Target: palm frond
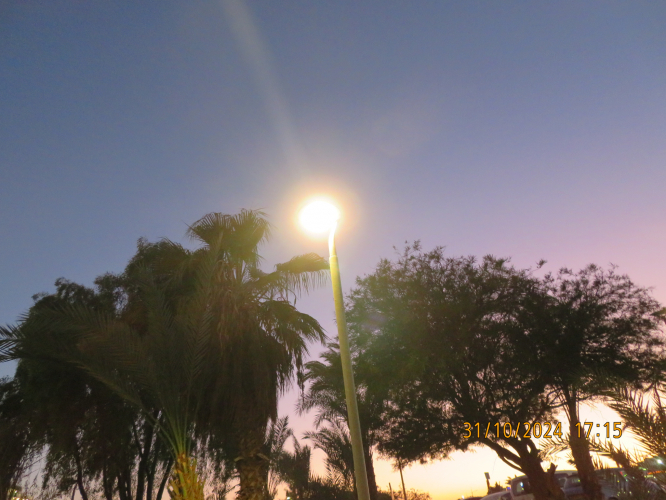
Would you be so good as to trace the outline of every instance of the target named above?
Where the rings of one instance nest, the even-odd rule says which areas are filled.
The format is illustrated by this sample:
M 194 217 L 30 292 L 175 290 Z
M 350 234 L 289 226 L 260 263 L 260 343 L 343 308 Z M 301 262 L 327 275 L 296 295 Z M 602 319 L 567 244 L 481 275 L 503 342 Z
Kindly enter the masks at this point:
M 254 285 L 257 290 L 265 290 L 265 293 L 286 297 L 290 294 L 297 296 L 307 293 L 316 288 L 323 286 L 327 283 L 329 266 L 328 262 L 320 256 L 314 253 L 310 253 L 294 257 L 287 262 L 275 265 L 275 272 L 257 275 Z
M 229 215 L 218 213 L 209 213 L 197 221 L 188 228 L 187 234 L 190 238 L 203 244 L 210 248 L 214 247 L 234 257 L 256 266 L 259 261 L 259 255 L 256 248 L 270 238 L 271 226 L 266 218 L 266 214 L 259 210 L 247 210 L 243 209 L 238 215 Z
M 268 428 L 266 437 L 265 446 L 271 461 L 278 460 L 289 437 L 293 436 L 293 432 L 289 427 L 289 420 L 287 415 L 274 421 L 272 421 Z
M 663 456 L 666 452 L 666 410 L 659 389 L 656 388 L 647 394 L 624 387 L 615 390 L 613 401 L 608 405 L 618 413 L 623 420 L 626 427 L 630 428 L 645 451 L 654 455 Z
M 539 444 L 540 448 L 539 455 L 542 461 L 546 462 L 548 461 L 555 462 L 558 455 L 569 450 L 570 449 L 569 440 L 569 434 L 567 433 L 561 436 L 554 436 L 547 438 L 542 438 Z
M 16 347 L 20 337 L 20 331 L 18 327 L 11 325 L 0 326 L 0 362 L 9 361 L 18 359 L 16 352 Z
M 304 434 L 305 439 L 311 440 L 314 444 L 315 448 L 320 449 L 326 453 L 326 457 L 325 461 L 327 474 L 331 481 L 342 483 L 348 488 L 353 487 L 354 481 L 354 473 L 353 456 L 350 436 L 346 427 L 342 422 L 337 422 L 315 432 L 308 432 Z

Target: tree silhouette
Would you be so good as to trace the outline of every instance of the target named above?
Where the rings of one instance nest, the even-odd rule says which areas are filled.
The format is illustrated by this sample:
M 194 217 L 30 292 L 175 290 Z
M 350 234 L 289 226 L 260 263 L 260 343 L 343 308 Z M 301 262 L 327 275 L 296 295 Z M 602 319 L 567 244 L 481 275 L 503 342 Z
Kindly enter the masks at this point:
M 80 300 L 55 302 L 29 316 L 16 328 L 4 328 L 0 347 L 5 359 L 47 359 L 85 372 L 142 411 L 143 417 L 168 444 L 174 468 L 169 487 L 172 498 L 203 498 L 203 486 L 194 457 L 197 443 L 222 449 L 235 459 L 241 482 L 240 499 L 261 499 L 266 492 L 265 456 L 262 452 L 268 420 L 276 418 L 277 398 L 302 367 L 308 340 L 324 340 L 324 333 L 317 321 L 296 309 L 291 299 L 324 281 L 328 263 L 314 254 L 298 256 L 266 273 L 260 270 L 259 244 L 267 240 L 270 226 L 261 212 L 244 210 L 238 215 L 208 214 L 190 227 L 187 233 L 202 246 L 192 252 L 166 239 L 152 244 L 140 239 L 137 253 L 120 277 L 102 276 L 103 283 L 116 282 L 117 287 L 92 296 L 84 287 L 69 287 Z M 86 296 L 96 301 L 113 300 L 118 304 L 112 311 L 85 301 Z
M 554 401 L 546 391 L 548 379 L 538 369 L 540 352 L 533 347 L 544 332 L 537 314 L 544 299 L 537 280 L 529 272 L 515 269 L 504 260 L 488 256 L 478 262 L 473 258 L 445 258 L 441 249 L 422 253 L 418 244 L 409 248 L 397 262 L 381 261 L 374 273 L 359 280 L 348 301 L 350 331 L 356 336 L 366 362 L 384 370 L 378 380 L 390 381 L 391 397 L 383 416 L 384 424 L 379 447 L 390 455 L 408 461 L 441 458 L 456 449 L 465 450 L 481 444 L 492 448 L 503 461 L 529 475 L 536 499 L 562 498 L 562 493 L 553 476 L 542 469 L 539 449 L 531 438 L 515 431 L 521 423 L 550 419 Z M 505 422 L 512 427 L 513 433 L 506 436 L 502 433 Z M 466 423 L 483 431 L 466 433 Z
M 664 317 L 662 306 L 650 295 L 649 290 L 637 286 L 625 275 L 617 274 L 614 267 L 607 271 L 595 265 L 590 265 L 577 272 L 562 268 L 557 274 L 548 274 L 542 281 L 549 300 L 542 304 L 546 307 L 540 314 L 549 324 L 547 335 L 540 339 L 544 353 L 540 368 L 547 372 L 553 390 L 569 421 L 569 444 L 584 492 L 590 499 L 598 500 L 602 498 L 600 485 L 590 453 L 589 443 L 584 434 L 580 432 L 579 404 L 590 399 L 599 399 L 607 389 L 621 383 L 636 388 L 658 376 L 664 367 L 663 340 L 658 331 Z
M 299 414 L 316 408 L 315 426 L 323 431 L 320 437 L 324 440 L 334 435 L 341 444 L 348 432 L 347 411 L 341 362 L 338 344 L 330 343 L 327 350 L 320 355 L 320 360 L 311 361 L 306 364 L 305 382 L 311 382 L 307 390 L 300 399 L 297 408 Z M 378 493 L 374 470 L 372 449 L 377 444 L 376 433 L 382 424 L 381 415 L 386 396 L 385 392 L 379 394 L 377 384 L 369 391 L 367 380 L 375 368 L 364 364 L 364 357 L 358 356 L 358 346 L 352 343 L 351 348 L 354 352 L 352 358 L 357 394 L 357 399 L 366 466 L 371 499 L 376 500 Z M 316 440 L 315 433 L 308 433 L 308 437 Z M 327 423 L 329 427 L 322 429 Z

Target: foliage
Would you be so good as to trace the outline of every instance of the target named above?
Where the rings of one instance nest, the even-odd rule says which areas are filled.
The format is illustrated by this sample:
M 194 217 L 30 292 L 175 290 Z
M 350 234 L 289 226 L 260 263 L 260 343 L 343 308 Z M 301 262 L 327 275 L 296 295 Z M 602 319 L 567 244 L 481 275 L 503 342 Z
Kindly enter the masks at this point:
M 317 408 L 315 425 L 319 432 L 307 434 L 320 443 L 316 446 L 327 452 L 327 466 L 343 476 L 349 473 L 353 484 L 353 464 L 348 463 L 343 467 L 340 461 L 342 456 L 347 460 L 352 460 L 351 449 L 348 442 L 347 409 L 342 368 L 338 344 L 329 342 L 327 350 L 320 355 L 320 360 L 307 362 L 305 380 L 310 383 L 307 391 L 302 396 L 296 409 L 301 413 Z M 379 391 L 379 384 L 372 380 L 372 376 L 376 369 L 366 364 L 364 356 L 358 356 L 358 347 L 352 342 L 352 360 L 356 389 L 356 395 L 371 500 L 376 499 L 378 494 L 373 463 L 373 449 L 377 442 L 376 434 L 382 425 L 381 417 L 387 394 Z M 346 481 L 339 477 L 336 481 Z M 372 391 L 368 386 L 372 382 Z
M 407 500 L 431 500 L 432 498 L 429 493 L 418 490 L 412 488 L 407 491 Z M 379 490 L 379 500 L 402 500 L 404 496 L 401 491 L 393 491 L 393 498 L 390 492 Z
M 84 500 L 101 473 L 101 487 L 108 498 L 116 492 L 124 500 L 136 485 L 136 498 L 152 498 L 156 470 L 164 470 L 157 497 L 164 491 L 169 470 L 175 464 L 170 487 L 174 495 L 186 498 L 202 498 L 203 492 L 199 469 L 194 456 L 202 456 L 205 464 L 214 457 L 228 463 L 227 456 L 237 456 L 242 498 L 259 498 L 266 480 L 261 450 L 269 417 L 275 418 L 278 396 L 301 371 L 309 340 L 323 340 L 325 334 L 316 320 L 298 311 L 290 299 L 324 282 L 328 263 L 314 254 L 295 257 L 266 274 L 259 267 L 258 245 L 267 240 L 271 229 L 262 212 L 244 210 L 238 215 L 208 214 L 190 227 L 187 234 L 202 246 L 192 252 L 166 239 L 153 244 L 140 239 L 137 252 L 121 276 L 104 275 L 96 280 L 97 290 L 59 279 L 56 294 L 36 296 L 37 303 L 16 327 L 2 328 L 0 344 L 2 359 L 19 359 L 29 382 L 37 375 L 50 379 L 40 404 L 46 408 L 50 390 L 54 400 L 81 402 L 79 425 L 53 433 L 53 416 L 45 413 L 43 438 L 53 459 L 47 473 L 62 478 L 61 490 L 76 481 Z M 98 430 L 104 402 L 117 394 L 117 406 L 141 410 L 139 414 L 129 412 L 127 439 Z M 112 436 L 116 445 L 138 452 L 138 467 L 134 455 L 120 453 L 131 465 L 110 470 L 109 447 L 88 445 L 87 436 Z M 47 376 L 41 367 L 55 370 Z M 125 415 L 127 411 L 112 411 L 113 415 Z M 28 393 L 38 393 L 34 384 Z M 97 450 L 89 457 L 83 452 Z M 219 468 L 213 474 L 223 477 Z
M 634 498 L 653 500 L 666 498 L 664 491 L 666 485 L 664 460 L 666 456 L 666 406 L 663 399 L 664 389 L 663 384 L 658 384 L 645 391 L 628 388 L 624 386 L 617 386 L 607 391 L 606 395 L 610 398 L 609 406 L 618 413 L 624 422 L 625 428 L 631 431 L 639 444 L 639 449 L 632 452 L 607 440 L 591 439 L 592 450 L 614 461 L 627 472 L 631 487 L 630 492 Z M 652 481 L 660 483 L 662 488 L 656 488 Z M 652 476 L 652 480 L 646 478 L 648 474 Z
M 178 469 L 174 469 L 174 479 L 179 486 L 172 491 L 183 498 L 204 498 L 198 494 L 188 494 L 187 486 L 197 483 L 184 479 L 192 472 L 183 457 L 190 454 L 190 436 L 193 414 L 198 404 L 196 378 L 205 360 L 198 355 L 207 336 L 209 323 L 198 309 L 200 302 L 192 301 L 180 304 L 180 308 L 170 307 L 164 290 L 158 287 L 148 269 L 136 276 L 135 288 L 129 296 L 126 310 L 112 311 L 96 308 L 94 303 L 58 302 L 35 308 L 22 324 L 16 338 L 15 353 L 25 358 L 40 357 L 50 360 L 55 369 L 68 372 L 73 382 L 64 385 L 70 391 L 75 388 L 82 392 L 80 396 L 60 394 L 60 405 L 71 405 L 73 401 L 86 401 L 89 389 L 85 387 L 86 378 L 94 377 L 87 386 L 102 385 L 142 411 L 144 434 L 147 440 L 143 458 L 149 461 L 150 449 L 155 445 L 153 437 L 156 430 L 168 445 Z M 73 451 L 75 471 L 80 492 L 85 497 L 83 481 L 85 465 L 77 454 L 77 438 L 74 434 L 68 439 Z M 121 498 L 131 496 L 133 475 L 125 471 L 117 486 Z M 138 490 L 145 487 L 145 463 L 138 471 Z M 138 432 L 130 419 L 128 439 L 121 440 L 127 446 Z M 124 314 L 136 306 L 138 300 L 144 314 L 136 316 Z M 107 394 L 100 402 L 102 406 L 109 403 L 111 399 Z M 62 467 L 65 462 L 57 457 L 55 466 Z M 57 376 L 53 379 L 62 383 L 63 377 Z
M 278 467 L 281 479 L 288 485 L 292 498 L 299 500 L 307 498 L 311 495 L 311 484 L 314 480 L 310 467 L 311 463 L 311 448 L 308 446 L 302 446 L 295 437 L 293 441 L 294 452 L 283 451 Z
M 56 492 L 67 493 L 75 484 L 83 498 L 96 491 L 110 499 L 116 491 L 122 500 L 132 498 L 135 493 L 139 499 L 152 489 L 165 467 L 165 455 L 161 451 L 153 426 L 96 379 L 72 364 L 70 354 L 76 352 L 76 333 L 61 322 L 65 311 L 84 307 L 97 313 L 113 314 L 115 310 L 115 296 L 110 289 L 117 285 L 107 275 L 97 281 L 97 291 L 62 279 L 56 280 L 56 293 L 35 295 L 35 303 L 18 328 L 6 327 L 3 331 L 3 355 L 20 360 L 14 381 L 21 395 L 22 405 L 22 419 L 29 423 L 31 447 L 37 448 L 46 447 L 42 490 L 52 489 Z
M 316 449 L 320 449 L 326 453 L 325 463 L 327 474 L 327 480 L 334 484 L 337 484 L 346 489 L 353 489 L 355 484 L 354 477 L 354 466 L 351 439 L 347 428 L 345 424 L 339 421 L 333 421 L 329 426 L 321 428 L 314 432 L 307 432 L 304 437 L 312 441 Z
M 311 448 L 300 444 L 296 438 L 293 439 L 294 452 L 283 450 L 278 466 L 280 478 L 288 485 L 287 496 L 295 500 L 352 500 L 356 497 L 354 490 L 353 483 L 351 484 L 338 474 L 329 472 L 325 478 L 318 477 L 313 474 L 311 468 Z
M 313 478 L 309 486 L 309 490 L 307 498 L 310 500 L 356 500 L 356 493 L 352 490 L 346 489 L 337 484 L 326 479 L 317 478 Z
M 650 294 L 648 290 L 637 286 L 626 276 L 617 273 L 614 267 L 607 271 L 593 264 L 577 272 L 563 268 L 556 274 L 549 274 L 541 281 L 548 298 L 540 315 L 550 325 L 547 334 L 542 340 L 544 355 L 539 367 L 547 373 L 559 405 L 564 409 L 569 421 L 569 444 L 585 494 L 591 499 L 601 498 L 601 489 L 596 475 L 587 440 L 579 434 L 577 427 L 580 421 L 578 412 L 579 402 L 600 397 L 608 387 L 619 384 L 636 387 L 655 378 L 664 366 L 663 340 L 658 334 L 663 315 L 662 307 Z
M 549 299 L 541 313 L 552 326 L 548 337 L 543 340 L 548 351 L 543 360 L 547 371 L 564 402 L 568 396 L 567 391 L 574 391 L 575 400 L 579 401 L 598 396 L 605 390 L 619 383 L 628 383 L 637 388 L 641 382 L 654 380 L 664 367 L 663 349 L 664 341 L 659 334 L 665 311 L 651 295 L 649 290 L 635 285 L 626 275 L 617 274 L 614 267 L 607 271 L 595 265 L 590 265 L 575 273 L 568 269 L 562 269 L 555 275 L 547 274 L 542 281 Z
M 666 405 L 663 398 L 663 385 L 656 385 L 646 393 L 624 387 L 619 387 L 609 393 L 613 398 L 608 405 L 617 412 L 623 420 L 626 427 L 631 430 L 636 437 L 643 452 L 646 456 L 666 457 Z
M 431 498 L 430 494 L 426 492 L 422 492 L 414 489 L 411 489 L 407 491 L 407 500 L 431 500 Z
M 480 443 L 493 449 L 503 461 L 527 474 L 538 498 L 562 496 L 551 473 L 545 473 L 540 464 L 545 455 L 531 438 L 514 433 L 527 422 L 546 420 L 562 406 L 569 415 L 572 429 L 578 421 L 577 406 L 580 401 L 603 394 L 602 374 L 612 373 L 617 381 L 636 385 L 653 378 L 663 364 L 663 342 L 658 334 L 663 311 L 647 290 L 634 285 L 628 277 L 591 265 L 576 273 L 566 269 L 538 278 L 533 271 L 516 269 L 505 260 L 487 256 L 479 261 L 472 257 L 446 258 L 441 248 L 424 253 L 416 242 L 395 262 L 382 260 L 373 274 L 357 280 L 357 286 L 348 299 L 348 318 L 358 360 L 381 371 L 368 386 L 379 395 L 386 394 L 386 383 L 390 385 L 390 398 L 383 412 L 378 440 L 381 452 L 408 461 L 442 458 L 455 449 L 465 450 Z M 582 478 L 595 482 L 593 466 L 585 440 L 569 440 Z M 503 423 L 514 429 L 510 436 L 503 433 Z
M 367 363 L 384 370 L 376 379 L 391 382 L 391 398 L 383 417 L 384 425 L 379 446 L 387 454 L 408 461 L 442 458 L 455 449 L 463 450 L 481 444 L 491 447 L 502 460 L 528 474 L 542 498 L 559 496 L 561 492 L 540 467 L 539 449 L 530 438 L 497 435 L 493 428 L 486 436 L 485 429 L 491 424 L 509 422 L 515 430 L 519 423 L 547 419 L 553 405 L 552 397 L 545 390 L 548 382 L 544 374 L 533 368 L 539 363 L 539 338 L 545 334 L 537 314 L 544 300 L 538 281 L 529 272 L 516 269 L 503 260 L 488 256 L 478 262 L 473 258 L 445 258 L 441 249 L 423 253 L 417 244 L 409 248 L 397 262 L 381 261 L 374 273 L 359 280 L 348 301 L 350 331 Z M 466 422 L 483 426 L 484 432 L 463 437 Z
M 169 484 L 168 491 L 171 499 L 177 500 L 196 499 L 204 500 L 204 484 L 196 470 L 196 461 L 185 453 L 182 453 L 176 457 L 172 475 Z
M 267 431 L 264 445 L 263 454 L 267 459 L 264 464 L 265 468 L 264 473 L 266 478 L 265 481 L 266 486 L 265 497 L 270 500 L 273 500 L 278 495 L 278 488 L 284 477 L 284 463 L 287 452 L 283 449 L 289 437 L 293 436 L 293 432 L 288 425 L 288 417 L 286 416 L 271 422 Z
M 202 258 L 212 261 L 211 277 L 215 297 L 211 311 L 217 344 L 213 346 L 218 359 L 212 366 L 214 374 L 203 385 L 209 397 L 197 420 L 218 439 L 225 442 L 235 459 L 241 482 L 240 498 L 257 500 L 266 494 L 265 454 L 261 453 L 269 420 L 277 420 L 277 398 L 289 385 L 294 376 L 302 378 L 303 358 L 307 352 L 307 341 L 324 341 L 323 329 L 315 319 L 299 311 L 290 300 L 324 282 L 328 265 L 321 257 L 310 254 L 295 257 L 285 263 L 276 265 L 273 272 L 268 273 L 261 271 L 258 246 L 269 239 L 270 226 L 261 211 L 243 211 L 238 215 L 208 214 L 189 228 L 188 235 L 202 245 L 200 249 L 187 255 L 176 272 L 185 278 L 199 268 Z M 228 415 L 227 421 L 219 415 Z
M 35 447 L 31 446 L 30 431 L 30 421 L 25 416 L 19 388 L 16 380 L 2 379 L 0 383 L 0 500 L 9 500 L 13 494 L 24 474 L 31 464 L 31 461 L 36 453 Z

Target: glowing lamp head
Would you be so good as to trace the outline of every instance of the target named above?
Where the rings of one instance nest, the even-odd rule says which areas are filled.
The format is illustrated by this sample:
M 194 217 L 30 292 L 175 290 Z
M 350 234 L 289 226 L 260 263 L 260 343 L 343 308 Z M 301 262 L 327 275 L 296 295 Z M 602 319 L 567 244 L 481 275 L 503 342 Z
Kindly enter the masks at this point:
M 321 200 L 317 200 L 304 207 L 300 212 L 299 219 L 302 226 L 307 230 L 316 233 L 326 232 L 331 230 L 340 217 L 340 213 L 338 209 L 328 201 Z

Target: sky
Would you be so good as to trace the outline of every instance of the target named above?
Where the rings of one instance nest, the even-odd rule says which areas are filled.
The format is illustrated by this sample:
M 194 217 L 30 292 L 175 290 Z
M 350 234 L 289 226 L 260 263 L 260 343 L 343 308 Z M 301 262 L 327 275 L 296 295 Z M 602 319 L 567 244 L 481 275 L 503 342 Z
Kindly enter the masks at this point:
M 576 1 L 415 1 L 195 0 L 191 1 L 7 0 L 0 3 L 0 324 L 12 324 L 31 306 L 33 293 L 52 290 L 58 276 L 89 285 L 98 274 L 122 271 L 141 236 L 153 241 L 165 237 L 185 243 L 186 226 L 209 212 L 237 213 L 241 208 L 265 210 L 274 226 L 274 239 L 262 250 L 267 268 L 298 254 L 314 251 L 326 255 L 326 242 L 304 235 L 295 224 L 297 210 L 309 196 L 323 193 L 339 201 L 342 214 L 337 244 L 344 290 L 350 291 L 356 277 L 372 272 L 380 258 L 394 258 L 406 242 L 420 240 L 426 249 L 445 245 L 448 255 L 497 255 L 526 268 L 545 258 L 547 270 L 612 264 L 666 303 L 666 279 L 663 262 L 666 251 L 666 4 L 662 2 Z M 430 492 L 435 500 L 449 500 L 485 491 L 484 471 L 500 482 L 513 472 L 486 450 L 405 471 L 405 485 Z M 332 293 L 326 287 L 297 303 L 335 335 Z M 293 416 L 294 390 L 280 404 L 299 434 L 311 428 L 311 416 Z M 396 488 L 400 480 L 388 462 L 377 463 L 379 486 Z M 4 365 L 0 375 L 12 374 L 14 366 Z M 597 408 L 594 419 L 611 419 Z

